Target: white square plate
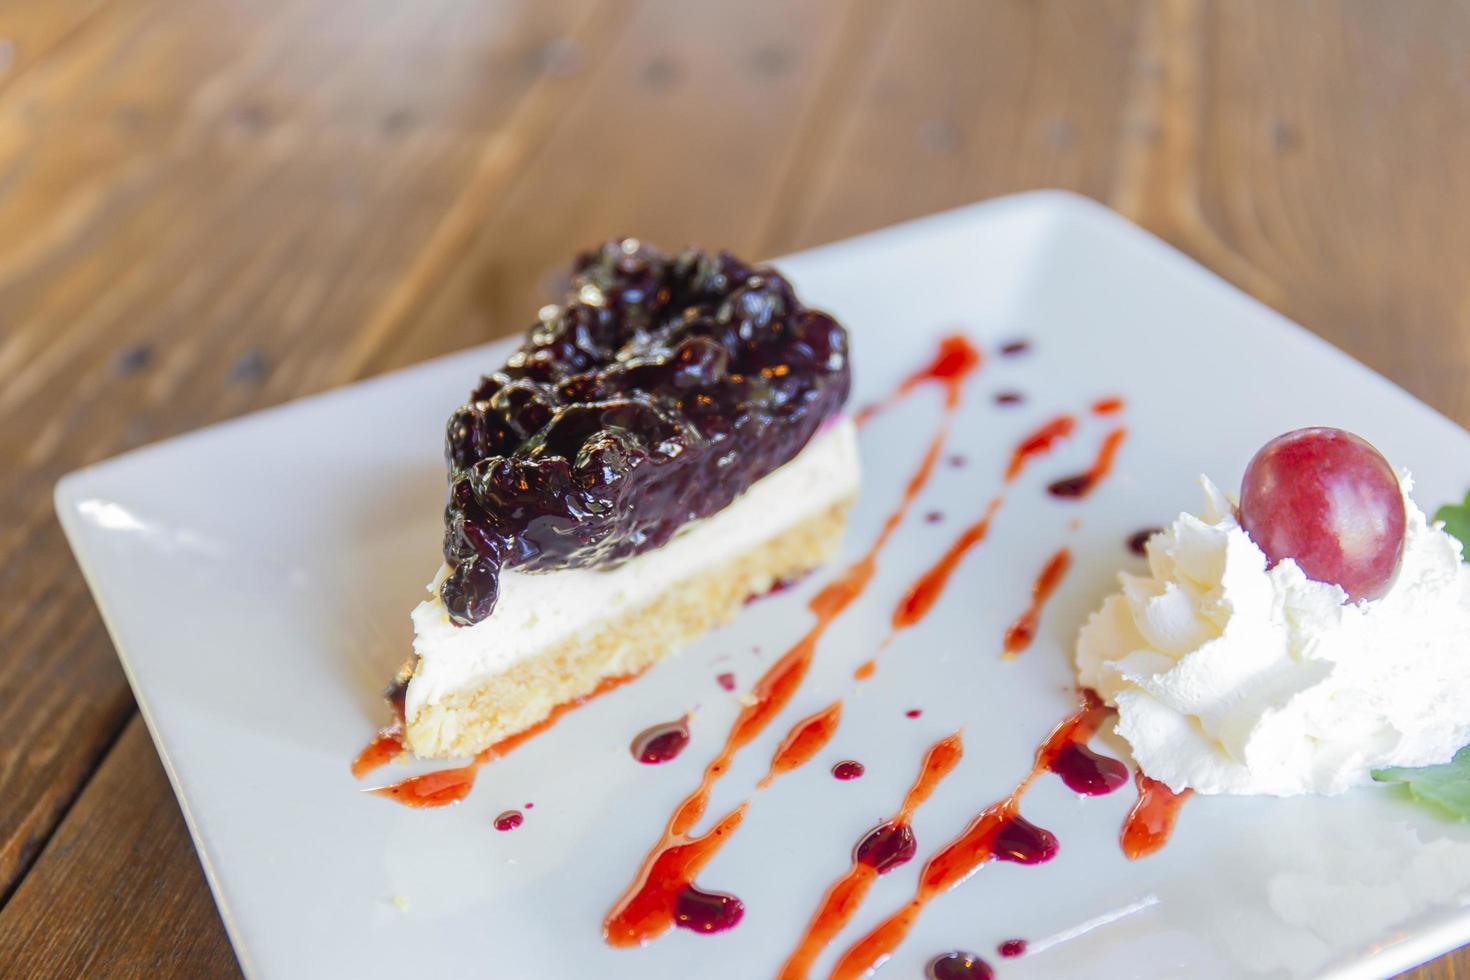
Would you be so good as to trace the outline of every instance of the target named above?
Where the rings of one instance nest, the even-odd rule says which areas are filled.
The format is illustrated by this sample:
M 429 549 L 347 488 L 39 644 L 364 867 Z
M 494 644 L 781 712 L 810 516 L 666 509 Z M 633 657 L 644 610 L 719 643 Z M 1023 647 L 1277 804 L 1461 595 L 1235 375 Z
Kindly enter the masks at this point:
M 347 764 L 384 716 L 378 692 L 410 648 L 409 612 L 439 560 L 443 421 L 480 374 L 498 364 L 509 345 L 493 344 L 156 445 L 68 476 L 56 490 L 59 514 L 105 618 L 173 784 L 240 960 L 251 977 L 568 976 L 771 976 L 863 831 L 896 809 L 927 745 L 963 725 L 967 755 L 914 820 L 920 858 L 879 879 L 855 919 L 819 961 L 819 975 L 851 941 L 909 897 L 924 859 L 1025 774 L 1039 740 L 1073 705 L 1070 645 L 1078 625 L 1130 564 L 1125 538 L 1199 504 L 1198 474 L 1233 484 L 1251 453 L 1270 436 L 1309 423 L 1357 430 L 1414 473 L 1424 508 L 1461 497 L 1470 479 L 1470 436 L 1441 416 L 1098 205 L 1047 191 L 977 205 L 779 261 L 809 303 L 830 309 L 852 329 L 858 405 L 879 396 L 930 355 L 937 336 L 960 327 L 988 351 L 1015 337 L 1032 341 L 1025 357 L 992 357 L 971 385 L 950 448 L 968 463 L 942 467 L 881 560 L 873 587 L 824 638 L 805 686 L 716 788 L 711 816 L 749 794 L 790 722 L 844 695 L 848 704 L 839 733 L 818 759 L 758 794 L 737 836 L 699 877 L 704 886 L 739 894 L 749 910 L 738 928 L 712 937 L 676 930 L 642 950 L 604 946 L 599 924 L 677 801 L 691 789 L 739 707 L 714 677 L 732 670 L 743 690 L 807 626 L 806 600 L 831 571 L 761 604 L 635 683 L 595 701 L 484 771 L 470 799 L 450 810 L 416 811 L 362 793 Z M 1044 865 L 993 864 L 933 903 L 881 975 L 914 978 L 932 955 L 958 946 L 982 953 L 1004 978 L 1072 976 L 1383 976 L 1470 939 L 1470 833 L 1376 790 L 1334 799 L 1191 799 L 1164 851 L 1129 863 L 1116 842 L 1132 791 L 1079 799 L 1048 776 L 1026 797 L 1026 816 L 1059 835 L 1060 856 Z M 965 560 L 933 614 L 885 653 L 877 678 L 855 691 L 851 671 L 872 653 L 897 598 L 993 494 L 1012 444 L 1042 419 L 1117 393 L 1130 431 L 1113 475 L 1085 502 L 1056 501 L 1044 485 L 1088 465 L 1106 423 L 1096 419 L 1018 482 L 988 539 Z M 845 550 L 851 558 L 877 533 L 938 414 L 938 392 L 923 391 L 862 430 L 865 481 Z M 1033 573 L 1063 543 L 1077 560 L 1044 615 L 1035 646 L 1011 663 L 997 659 L 1004 628 L 1027 603 Z M 626 750 L 632 734 L 696 708 L 691 746 L 670 765 L 639 766 Z M 861 759 L 868 775 L 844 784 L 827 773 L 837 758 Z M 519 830 L 495 833 L 492 816 L 534 801 Z M 1029 956 L 1002 961 L 995 945 L 1014 936 L 1031 941 Z M 991 398 L 1001 388 L 1024 391 L 1025 404 L 1001 409 Z

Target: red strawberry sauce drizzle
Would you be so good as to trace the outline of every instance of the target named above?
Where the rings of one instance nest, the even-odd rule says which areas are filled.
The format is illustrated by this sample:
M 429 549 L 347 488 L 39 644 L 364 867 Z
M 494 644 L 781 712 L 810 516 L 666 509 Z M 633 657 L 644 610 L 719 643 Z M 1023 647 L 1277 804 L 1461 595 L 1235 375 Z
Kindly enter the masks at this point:
M 1053 555 L 1038 575 L 1033 585 L 1031 604 L 1011 625 L 1006 631 L 1003 646 L 1003 658 L 1008 659 L 1013 658 L 1030 646 L 1035 636 L 1043 606 L 1053 593 L 1070 567 L 1071 561 L 1070 551 L 1063 547 Z
M 899 633 L 917 624 L 928 614 L 945 590 L 954 572 L 969 552 L 987 538 L 993 521 L 1005 501 L 1004 489 L 988 501 L 978 518 L 963 529 L 939 558 L 912 584 L 899 601 L 892 614 L 889 633 L 877 647 L 878 654 L 887 649 Z M 1075 431 L 1076 421 L 1072 415 L 1059 415 L 1046 422 L 1021 439 L 1013 449 L 1002 483 L 1008 487 L 1018 479 L 1032 461 L 1050 452 Z M 1036 625 L 1029 617 L 1039 617 L 1040 607 L 1065 572 L 1069 559 L 1052 558 L 1061 567 L 1044 570 L 1045 581 L 1038 580 L 1037 590 L 1042 592 L 1039 601 L 1033 603 L 1034 612 L 1025 615 L 1012 626 L 1015 635 L 1007 634 L 1005 649 L 1018 642 L 1016 653 L 1030 642 L 1030 635 L 1022 632 L 1029 628 L 1033 633 Z M 853 676 L 858 681 L 868 680 L 876 671 L 877 655 L 857 667 Z
M 1087 470 L 1079 474 L 1054 481 L 1048 487 L 1048 491 L 1052 496 L 1062 498 L 1079 498 L 1087 496 L 1111 471 L 1118 451 L 1127 435 L 1127 428 L 1119 427 L 1112 430 L 1105 436 L 1092 466 Z
M 352 762 L 351 771 L 353 776 L 360 779 L 398 757 L 405 750 L 402 721 L 396 719 L 392 724 L 380 730 L 371 741 Z
M 796 946 L 779 973 L 780 980 L 796 980 L 807 976 L 815 960 L 857 911 L 874 880 L 880 875 L 911 860 L 915 846 L 909 822 L 915 810 L 925 802 L 939 784 L 957 765 L 963 754 L 962 736 L 957 732 L 932 745 L 924 756 L 919 773 L 895 815 L 870 832 L 856 845 L 851 868 L 830 886 Z M 878 854 L 878 842 L 900 841 L 899 848 L 889 844 L 889 854 Z
M 760 789 L 767 788 L 776 777 L 804 765 L 830 741 L 840 723 L 842 704 L 839 700 L 797 722 L 776 750 L 767 773 L 756 786 Z
M 666 763 L 677 757 L 688 744 L 690 737 L 688 717 L 684 716 L 674 721 L 661 723 L 648 727 L 636 735 L 630 745 L 630 753 L 638 762 L 650 765 Z
M 664 830 L 648 852 L 636 876 L 604 920 L 604 940 L 614 946 L 642 945 L 666 931 L 676 922 L 672 898 L 693 882 L 695 875 L 738 825 L 749 802 L 742 802 L 702 836 L 691 836 L 692 829 L 704 814 L 713 785 L 728 771 L 738 751 L 762 732 L 789 701 L 804 678 L 820 639 L 843 612 L 864 592 L 875 574 L 877 559 L 929 481 L 943 450 L 960 404 L 964 383 L 982 365 L 983 357 L 962 335 L 946 336 L 934 361 L 902 382 L 895 395 L 856 414 L 859 425 L 928 381 L 943 385 L 943 415 L 900 499 L 866 552 L 808 603 L 816 619 L 806 634 L 772 664 L 754 686 L 719 753 L 707 765 L 700 783 L 674 810 Z M 699 862 L 670 859 L 670 855 L 699 854 Z
M 435 808 L 459 802 L 467 796 L 473 787 L 480 766 L 504 755 L 553 726 L 568 712 L 637 678 L 644 670 L 605 678 L 588 694 L 558 705 L 541 721 L 521 731 L 506 737 L 483 750 L 469 764 L 459 767 L 434 771 L 408 778 L 387 786 L 373 788 L 366 791 L 389 798 L 408 806 L 419 808 Z
M 1145 775 L 1140 770 L 1136 775 L 1138 798 L 1125 820 L 1120 836 L 1120 843 L 1125 855 L 1132 861 L 1157 852 L 1170 837 L 1180 809 L 1192 791 L 1188 790 L 1176 794 L 1166 785 Z
M 604 939 L 615 947 L 645 943 L 674 926 L 708 933 L 734 927 L 745 910 L 738 897 L 697 889 L 693 880 L 739 827 L 750 800 L 738 804 L 700 836 L 691 833 L 705 813 L 713 785 L 728 772 L 737 752 L 763 731 L 794 695 L 826 630 L 868 588 L 880 554 L 932 476 L 958 410 L 964 383 L 983 362 L 979 353 L 962 336 L 945 337 L 933 362 L 906 378 L 894 394 L 857 412 L 859 426 L 929 381 L 944 386 L 943 417 L 895 507 L 867 552 L 809 602 L 816 622 L 758 681 L 719 753 L 707 764 L 701 781 L 674 811 L 631 884 L 604 920 Z M 991 859 L 1040 864 L 1056 854 L 1057 839 L 1019 814 L 1019 800 L 1042 770 L 1054 771 L 1077 793 L 1110 793 L 1128 778 L 1123 764 L 1093 752 L 1086 744 L 1108 712 L 1089 691 L 1081 708 L 1058 727 L 1039 750 L 1032 771 L 1009 796 L 982 811 L 960 835 L 928 859 L 913 899 L 846 951 L 832 976 L 858 976 L 877 965 L 902 939 L 926 903 Z M 932 745 L 919 776 L 897 815 L 875 828 L 856 846 L 853 867 L 831 887 L 781 976 L 805 976 L 810 964 L 855 912 L 876 876 L 911 859 L 916 845 L 907 818 L 960 759 L 959 733 Z M 584 698 L 559 706 L 542 722 L 487 749 L 466 766 L 426 774 L 371 791 L 414 806 L 442 806 L 465 797 L 479 767 L 548 728 L 566 711 L 634 678 L 610 678 Z M 919 622 L 933 607 L 965 553 L 983 541 L 1005 497 L 998 493 L 904 596 L 895 610 L 885 648 L 898 632 Z M 1140 795 L 1121 836 L 1130 858 L 1153 852 L 1166 840 L 1182 799 L 1139 774 Z M 825 746 L 840 722 L 841 701 L 798 721 L 778 748 L 761 789 L 778 775 L 805 763 Z M 1006 485 L 1075 431 L 1075 417 L 1058 415 L 1018 442 L 1004 476 Z M 1085 496 L 1109 471 L 1126 431 L 1120 427 L 1109 432 L 1088 472 L 1050 485 L 1054 496 Z M 1008 632 L 1006 648 L 1034 631 L 1034 619 L 1071 560 L 1064 548 L 1053 556 L 1033 588 L 1033 605 Z M 363 775 L 402 750 L 401 724 L 384 730 L 354 763 L 354 774 Z M 1092 405 L 1093 414 L 1110 415 L 1123 409 L 1123 400 L 1109 397 Z M 859 680 L 873 674 L 873 660 L 859 669 Z
M 1027 821 L 1018 810 L 1024 794 L 1041 773 L 1053 769 L 1072 746 L 1085 745 L 1109 715 L 1109 711 L 1090 690 L 1076 711 L 1055 728 L 1037 752 L 1032 769 L 1008 796 L 981 811 L 958 836 L 934 853 L 924 865 L 914 897 L 847 949 L 831 973 L 832 980 L 853 980 L 868 973 L 891 954 L 907 934 L 929 902 L 961 882 L 990 860 L 1005 860 L 1023 864 L 1040 864 L 1056 855 L 1059 844 L 1051 833 Z

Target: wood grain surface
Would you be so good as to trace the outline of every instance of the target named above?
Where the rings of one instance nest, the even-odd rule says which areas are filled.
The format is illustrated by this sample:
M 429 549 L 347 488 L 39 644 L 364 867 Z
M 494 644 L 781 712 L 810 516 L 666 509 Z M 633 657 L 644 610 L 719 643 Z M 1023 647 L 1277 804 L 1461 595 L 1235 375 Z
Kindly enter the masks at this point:
M 138 445 L 520 329 L 553 290 L 572 251 L 615 233 L 771 256 L 989 196 L 1038 187 L 1068 187 L 1106 202 L 1466 425 L 1470 417 L 1470 90 L 1470 7 L 1462 3 L 953 0 L 646 0 L 0 0 L 0 647 L 0 976 L 202 977 L 237 971 L 182 822 L 89 595 L 52 515 L 51 488 L 63 472 Z M 1415 978 L 1470 976 L 1464 950 L 1412 973 Z

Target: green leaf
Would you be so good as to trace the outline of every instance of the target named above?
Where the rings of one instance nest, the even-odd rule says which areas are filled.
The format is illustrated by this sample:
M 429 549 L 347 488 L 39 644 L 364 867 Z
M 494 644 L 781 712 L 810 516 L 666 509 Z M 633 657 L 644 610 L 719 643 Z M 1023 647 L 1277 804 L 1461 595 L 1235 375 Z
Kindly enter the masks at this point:
M 1465 546 L 1464 557 L 1470 561 L 1470 493 L 1467 493 L 1465 501 L 1458 505 L 1448 504 L 1441 507 L 1435 514 L 1435 521 L 1443 521 L 1446 532 L 1458 539 Z
M 1380 782 L 1404 784 L 1412 798 L 1429 805 L 1459 820 L 1470 819 L 1470 745 L 1457 752 L 1450 763 L 1419 768 L 1390 768 L 1371 771 L 1373 778 Z

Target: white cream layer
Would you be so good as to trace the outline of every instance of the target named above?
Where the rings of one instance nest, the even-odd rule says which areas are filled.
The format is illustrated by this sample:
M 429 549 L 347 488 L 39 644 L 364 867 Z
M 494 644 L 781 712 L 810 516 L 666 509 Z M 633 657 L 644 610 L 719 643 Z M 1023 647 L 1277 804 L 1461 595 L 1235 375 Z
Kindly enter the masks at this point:
M 1203 793 L 1288 795 L 1338 793 L 1369 781 L 1372 767 L 1442 764 L 1470 740 L 1470 567 L 1461 562 L 1461 544 L 1427 519 L 1409 497 L 1411 479 L 1402 474 L 1408 528 L 1401 565 L 1387 593 L 1377 600 L 1351 604 L 1338 586 L 1312 581 L 1288 558 L 1268 570 L 1265 555 L 1238 524 L 1232 504 L 1212 483 L 1203 479 L 1208 502 L 1201 517 L 1185 514 L 1148 542 L 1149 575 L 1121 575 L 1122 591 L 1105 602 L 1080 631 L 1076 654 L 1080 681 L 1119 708 L 1118 728 L 1144 772 L 1179 791 L 1187 787 Z
M 731 559 L 826 510 L 855 491 L 860 480 L 855 424 L 844 418 L 815 435 L 796 457 L 760 480 L 717 514 L 685 526 L 665 545 L 608 570 L 579 568 L 540 573 L 502 572 L 498 601 L 492 616 L 470 627 L 456 627 L 437 593 L 445 567 L 428 586 L 433 597 L 416 606 L 412 614 L 419 665 L 407 691 L 406 710 L 411 718 L 418 710 L 605 621 L 649 603 L 675 583 Z

